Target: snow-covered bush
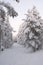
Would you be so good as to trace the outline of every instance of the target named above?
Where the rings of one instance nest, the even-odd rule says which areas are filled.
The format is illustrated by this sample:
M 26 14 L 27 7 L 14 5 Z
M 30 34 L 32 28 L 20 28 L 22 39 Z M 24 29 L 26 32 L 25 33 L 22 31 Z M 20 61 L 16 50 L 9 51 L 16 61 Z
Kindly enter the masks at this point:
M 32 10 L 28 10 L 28 13 L 25 15 L 27 16 L 25 20 L 24 18 L 25 23 L 24 21 L 20 27 L 18 34 L 17 41 L 18 43 L 24 45 L 26 47 L 31 48 L 31 51 L 33 48 L 33 52 L 34 51 L 38 50 L 42 48 L 43 40 L 42 42 L 43 38 L 42 36 L 43 34 L 42 30 L 43 32 L 43 22 L 42 24 L 43 21 L 39 15 L 39 13 L 37 11 L 36 7 L 32 7 L 34 8 Z

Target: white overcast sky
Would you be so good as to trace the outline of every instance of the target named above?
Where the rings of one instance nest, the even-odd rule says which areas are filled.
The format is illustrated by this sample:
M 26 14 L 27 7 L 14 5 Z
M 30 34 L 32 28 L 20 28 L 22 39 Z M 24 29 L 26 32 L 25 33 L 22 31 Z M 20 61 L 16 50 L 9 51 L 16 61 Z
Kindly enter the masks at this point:
M 14 30 L 18 31 L 19 26 L 23 21 L 21 20 L 25 18 L 25 16 L 24 14 L 26 14 L 28 10 L 29 9 L 33 9 L 31 8 L 35 5 L 39 12 L 42 17 L 43 17 L 43 0 L 20 0 L 20 2 L 18 3 L 12 0 L 2 0 L 0 1 L 10 2 L 11 4 L 15 9 L 18 13 L 18 17 L 13 18 L 15 19 L 10 18 L 10 23 Z

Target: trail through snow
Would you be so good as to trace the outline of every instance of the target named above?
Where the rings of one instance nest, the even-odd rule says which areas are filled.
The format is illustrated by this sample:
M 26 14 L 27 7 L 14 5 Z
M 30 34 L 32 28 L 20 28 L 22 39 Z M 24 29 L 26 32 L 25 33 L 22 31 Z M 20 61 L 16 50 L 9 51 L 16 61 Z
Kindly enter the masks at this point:
M 43 65 L 43 50 L 35 52 L 36 53 L 28 53 L 28 50 L 25 48 L 24 48 L 18 44 L 14 44 L 14 46 L 12 48 L 4 50 L 3 52 L 0 52 L 0 65 Z

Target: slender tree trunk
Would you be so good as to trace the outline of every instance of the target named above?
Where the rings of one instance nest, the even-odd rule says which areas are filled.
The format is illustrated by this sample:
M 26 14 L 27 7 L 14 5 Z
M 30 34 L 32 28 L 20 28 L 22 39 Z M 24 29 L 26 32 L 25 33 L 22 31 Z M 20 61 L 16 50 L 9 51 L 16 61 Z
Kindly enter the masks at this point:
M 0 26 L 0 50 L 1 48 L 1 24 Z

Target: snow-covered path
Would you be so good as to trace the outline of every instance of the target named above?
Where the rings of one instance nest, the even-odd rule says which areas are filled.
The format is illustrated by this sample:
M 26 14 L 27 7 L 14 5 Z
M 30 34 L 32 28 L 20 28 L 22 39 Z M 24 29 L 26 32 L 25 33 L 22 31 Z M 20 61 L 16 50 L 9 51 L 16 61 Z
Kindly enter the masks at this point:
M 27 48 L 20 47 L 22 46 L 15 44 L 17 45 L 15 45 L 10 49 L 8 49 L 0 53 L 0 65 L 43 65 L 43 50 L 35 53 L 26 53 L 29 52 L 25 49 Z

